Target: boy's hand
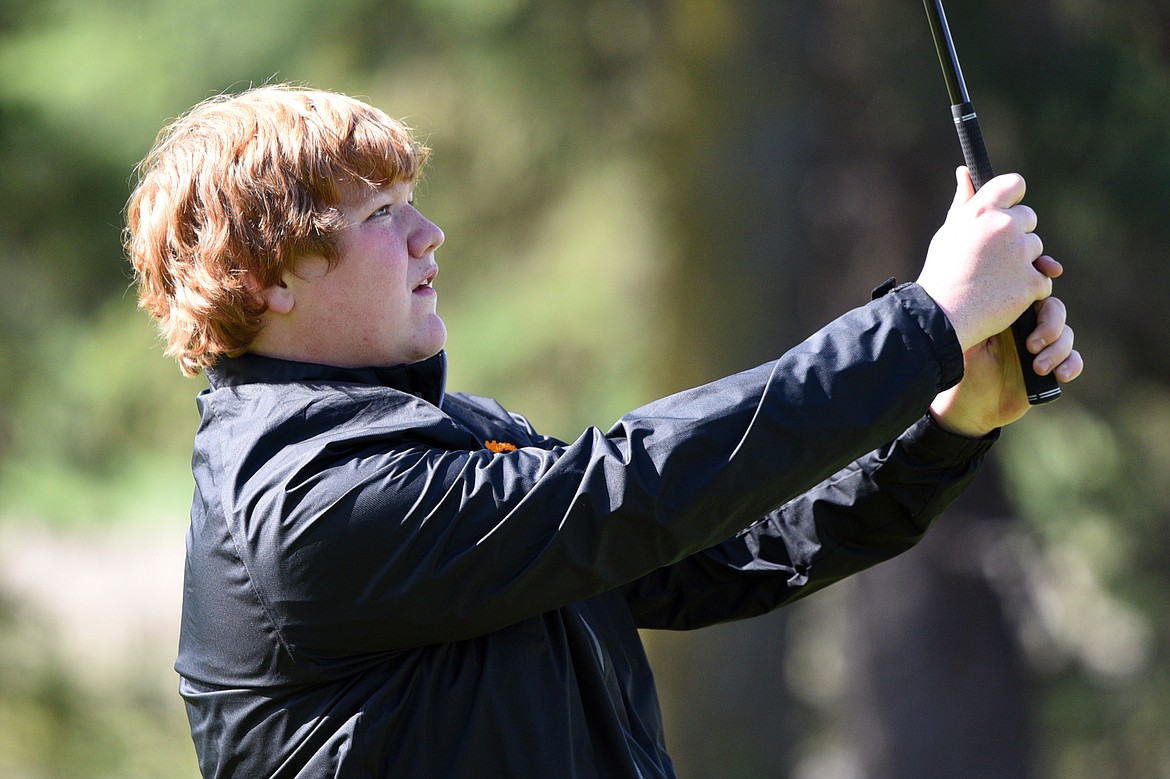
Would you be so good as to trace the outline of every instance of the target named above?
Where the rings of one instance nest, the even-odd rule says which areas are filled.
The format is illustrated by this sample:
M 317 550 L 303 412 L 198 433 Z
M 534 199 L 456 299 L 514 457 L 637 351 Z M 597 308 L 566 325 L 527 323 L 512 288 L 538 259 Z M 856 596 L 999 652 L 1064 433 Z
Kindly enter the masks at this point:
M 1013 174 L 993 178 L 977 194 L 965 167 L 957 171 L 957 191 L 946 221 L 933 240 L 919 283 L 947 314 L 964 349 L 965 371 L 962 383 L 936 397 L 930 410 L 942 427 L 967 436 L 979 437 L 1020 418 L 1029 408 L 1019 362 L 1009 328 L 1028 304 L 1037 306 L 1037 327 L 1027 340 L 1034 370 L 1042 376 L 1054 371 L 1057 379 L 1067 383 L 1082 373 L 1083 359 L 1073 347 L 1073 332 L 1066 322 L 1067 311 L 1061 300 L 1050 297 L 1052 281 L 1064 271 L 1059 262 L 1042 254 L 1043 244 L 1035 234 L 1036 212 L 1020 203 L 1026 189 L 1023 179 Z
M 960 435 L 979 437 L 1015 421 L 1029 410 L 1022 374 L 1013 339 L 1009 330 L 976 345 L 964 353 L 965 369 L 964 379 L 957 385 L 935 397 L 930 412 L 943 428 Z M 1066 322 L 1066 310 L 1062 301 L 1050 296 L 1039 304 L 1037 328 L 1028 339 L 1028 348 L 1035 357 L 1032 364 L 1037 373 L 1045 375 L 1053 371 L 1060 382 L 1070 382 L 1082 373 L 1083 365 L 1081 355 L 1073 347 L 1073 332 Z
M 1027 306 L 1048 296 L 1052 288 L 1050 273 L 1059 273 L 1059 265 L 1052 261 L 1038 262 L 1042 257 L 1043 243 L 1034 233 L 1037 222 L 1036 214 L 1030 207 L 1020 204 L 1027 188 L 1021 176 L 1010 174 L 995 177 L 976 193 L 967 168 L 958 168 L 955 198 L 944 224 L 934 236 L 918 282 L 948 316 L 965 351 L 1006 330 Z

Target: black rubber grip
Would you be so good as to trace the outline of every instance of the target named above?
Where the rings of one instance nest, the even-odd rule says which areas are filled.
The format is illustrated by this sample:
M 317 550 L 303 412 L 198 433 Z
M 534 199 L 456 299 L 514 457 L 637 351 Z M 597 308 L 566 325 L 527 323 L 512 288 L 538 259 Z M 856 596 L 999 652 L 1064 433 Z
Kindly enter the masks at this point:
M 1057 400 L 1061 395 L 1061 389 L 1055 377 L 1051 374 L 1043 376 L 1036 374 L 1032 366 L 1033 357 L 1026 347 L 1026 339 L 1036 329 L 1037 317 L 1034 308 L 1030 306 L 1012 325 L 1011 329 L 1017 352 L 1019 357 L 1029 404 L 1038 405 Z
M 974 186 L 978 190 L 995 175 L 990 161 L 977 116 L 971 103 L 963 102 L 952 106 L 952 111 L 966 166 L 969 168 Z M 1011 328 L 1023 375 L 1028 400 L 1031 405 L 1038 405 L 1056 400 L 1062 395 L 1057 379 L 1051 374 L 1044 376 L 1037 375 L 1032 366 L 1033 357 L 1026 347 L 1026 338 L 1036 329 L 1037 317 L 1033 308 L 1029 307 L 1013 324 Z
M 971 103 L 967 102 L 954 105 L 951 108 L 965 163 L 970 170 L 973 182 L 977 191 L 995 176 L 983 137 L 978 118 Z

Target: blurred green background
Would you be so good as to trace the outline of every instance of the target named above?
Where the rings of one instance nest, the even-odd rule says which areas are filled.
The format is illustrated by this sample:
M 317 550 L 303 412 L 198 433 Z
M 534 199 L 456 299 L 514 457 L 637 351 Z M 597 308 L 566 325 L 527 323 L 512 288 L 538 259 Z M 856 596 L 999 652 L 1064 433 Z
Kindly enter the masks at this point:
M 149 319 L 137 309 L 119 238 L 134 167 L 165 123 L 208 95 L 270 81 L 292 81 L 361 96 L 408 122 L 436 152 L 417 202 L 446 231 L 438 286 L 450 333 L 451 388 L 494 395 L 549 434 L 570 438 L 656 396 L 767 360 L 852 305 L 889 274 L 910 281 L 951 198 L 959 151 L 922 6 L 913 0 L 282 0 L 0 0 L 0 777 L 195 777 L 195 762 L 171 665 L 175 648 L 196 391 L 162 355 Z M 1006 434 L 979 486 L 910 554 L 764 619 L 682 635 L 647 634 L 678 769 L 686 777 L 1035 777 L 1045 779 L 1170 777 L 1170 358 L 1163 315 L 1170 290 L 1165 231 L 1170 200 L 1170 0 L 947 0 L 953 31 L 996 168 L 1024 172 L 1047 250 L 1067 266 L 1059 287 L 1090 369 L 1059 403 L 1035 412 Z

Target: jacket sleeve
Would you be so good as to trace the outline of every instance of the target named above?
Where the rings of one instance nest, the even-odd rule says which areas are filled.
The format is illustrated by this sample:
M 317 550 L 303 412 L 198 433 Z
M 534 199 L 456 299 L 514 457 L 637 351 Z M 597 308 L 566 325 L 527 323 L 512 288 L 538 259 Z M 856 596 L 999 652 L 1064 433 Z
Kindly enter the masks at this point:
M 774 362 L 649 404 L 623 417 L 607 434 L 593 428 L 570 444 L 549 449 L 527 446 L 511 452 L 441 448 L 419 438 L 380 438 L 376 424 L 349 427 L 355 432 L 291 444 L 277 462 L 262 464 L 256 478 L 232 479 L 223 500 L 234 520 L 233 541 L 280 639 L 302 658 L 389 650 L 471 638 L 621 586 L 728 539 L 867 452 L 897 437 L 924 413 L 935 393 L 957 382 L 962 372 L 962 352 L 946 318 L 921 289 L 911 285 L 844 315 Z
M 623 588 L 639 628 L 692 629 L 767 612 L 892 557 L 912 547 L 977 474 L 999 431 L 983 439 L 968 439 L 945 432 L 927 415 L 894 441 L 866 455 L 729 540 L 671 566 L 664 567 Z

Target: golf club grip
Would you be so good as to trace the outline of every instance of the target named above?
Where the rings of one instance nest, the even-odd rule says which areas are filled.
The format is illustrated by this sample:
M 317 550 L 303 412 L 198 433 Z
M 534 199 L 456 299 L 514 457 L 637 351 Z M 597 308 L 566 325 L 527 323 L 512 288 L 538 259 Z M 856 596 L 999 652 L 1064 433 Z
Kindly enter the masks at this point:
M 978 119 L 972 103 L 965 102 L 953 105 L 951 109 L 965 162 L 971 173 L 972 180 L 977 190 L 995 176 Z
M 1026 347 L 1026 339 L 1037 327 L 1037 315 L 1033 306 L 1029 306 L 1011 326 L 1012 335 L 1019 358 L 1029 405 L 1039 405 L 1053 401 L 1061 397 L 1061 390 L 1055 376 L 1051 374 L 1043 376 L 1037 375 L 1032 367 L 1033 357 Z
M 1056 400 L 1061 396 L 1061 390 L 1054 375 L 1039 376 L 1032 367 L 1033 357 L 1026 347 L 1026 339 L 1037 327 L 1037 317 L 1034 308 L 1030 305 L 1012 325 L 1011 329 L 1021 367 L 1029 404 L 1038 405 Z M 971 103 L 965 102 L 951 106 L 966 166 L 969 168 L 974 186 L 978 190 L 994 175 L 977 116 Z

